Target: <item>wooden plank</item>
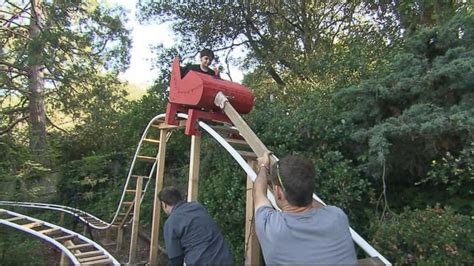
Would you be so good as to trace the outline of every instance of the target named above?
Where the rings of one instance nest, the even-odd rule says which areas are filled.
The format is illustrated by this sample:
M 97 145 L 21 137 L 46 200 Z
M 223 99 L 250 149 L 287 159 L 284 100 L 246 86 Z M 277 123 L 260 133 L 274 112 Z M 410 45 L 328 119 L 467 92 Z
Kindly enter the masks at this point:
M 210 127 L 216 131 L 220 132 L 237 133 L 238 135 L 239 131 L 237 128 L 235 128 L 225 126 L 211 125 Z
M 73 250 L 79 249 L 87 247 L 93 247 L 93 244 L 89 243 L 85 243 L 83 244 L 73 245 L 68 247 L 68 249 Z
M 158 265 L 159 236 L 160 217 L 161 209 L 161 205 L 158 196 L 158 192 L 162 190 L 163 184 L 163 180 L 165 164 L 166 142 L 166 137 L 169 130 L 161 130 L 160 134 L 160 138 L 159 157 L 157 165 L 155 185 L 154 199 L 153 208 L 153 215 L 150 245 L 150 250 L 149 265 Z
M 76 255 L 76 258 L 81 258 L 93 256 L 100 255 L 104 254 L 103 253 L 103 251 L 97 250 L 94 251 L 84 252 Z
M 257 155 L 253 152 L 249 151 L 245 151 L 237 150 L 237 154 L 238 153 L 243 157 L 247 159 L 256 159 L 257 157 Z
M 105 255 L 101 255 L 101 256 L 90 257 L 79 259 L 78 259 L 80 263 L 85 262 L 90 262 L 99 260 L 108 259 L 109 259 L 109 256 Z
M 135 190 L 128 190 L 127 188 L 126 193 L 134 193 L 137 191 Z M 141 179 L 143 179 L 142 177 Z
M 162 123 L 158 125 L 155 124 L 151 125 L 153 127 L 162 130 L 160 129 L 164 129 L 166 130 L 180 128 L 184 126 L 169 125 L 169 124 Z
M 188 188 L 188 195 L 187 202 L 193 201 L 197 201 L 198 195 L 199 176 L 200 162 L 201 141 L 201 137 L 193 135 L 191 139 L 190 163 L 189 171 Z
M 233 144 L 245 146 L 249 146 L 249 145 L 245 140 L 241 139 L 229 138 L 225 138 L 225 139 L 229 144 Z
M 158 144 L 161 142 L 158 140 L 146 138 L 144 138 L 143 141 L 144 142 L 152 144 Z
M 222 109 L 223 111 L 228 117 L 239 131 L 240 133 L 250 146 L 257 156 L 262 156 L 268 150 L 261 140 L 258 138 L 245 121 L 236 110 L 232 106 L 229 101 L 226 101 Z M 272 156 L 271 160 L 273 164 L 275 162 Z M 219 97 L 219 93 L 218 95 L 215 97 Z
M 112 261 L 109 259 L 105 259 L 101 260 L 93 261 L 82 263 L 86 265 L 91 265 L 106 264 L 112 264 Z
M 151 127 L 160 129 L 161 130 L 166 130 L 177 129 L 182 128 L 186 126 L 186 120 L 179 120 L 179 125 L 170 125 L 163 122 L 163 123 L 156 124 L 152 124 Z
M 54 239 L 57 241 L 61 241 L 68 240 L 76 238 L 76 235 L 64 235 L 66 236 L 55 237 Z
M 34 223 L 25 224 L 21 226 L 29 229 L 36 227 L 41 226 L 45 223 L 41 222 L 32 222 Z
M 38 232 L 46 235 L 51 234 L 58 232 L 59 232 L 62 230 L 58 228 L 49 228 L 51 229 L 47 229 L 39 231 Z
M 256 236 L 255 227 L 254 207 L 253 198 L 253 182 L 250 176 L 247 176 L 247 180 L 246 185 L 247 188 L 246 193 L 246 209 L 245 232 L 245 262 L 244 260 L 245 265 L 259 265 L 261 260 L 261 256 L 260 247 L 258 240 Z M 248 163 L 252 169 L 256 170 L 257 164 L 256 160 L 247 160 Z
M 17 216 L 19 217 L 8 218 L 10 219 L 5 219 L 3 220 L 11 222 L 20 220 L 25 219 L 27 219 L 25 217 L 21 217 Z
M 132 265 L 135 264 L 137 245 L 138 239 L 138 235 L 140 216 L 140 206 L 141 202 L 142 190 L 143 178 L 138 178 L 137 180 L 134 207 L 135 205 L 134 210 L 132 224 L 132 228 L 130 244 L 129 260 L 128 264 Z
M 156 158 L 155 157 L 145 156 L 137 155 L 136 158 L 137 160 L 149 162 L 155 162 L 156 160 Z
M 131 177 L 135 178 L 139 178 L 140 177 L 145 179 L 149 179 L 149 176 L 134 175 L 131 175 Z

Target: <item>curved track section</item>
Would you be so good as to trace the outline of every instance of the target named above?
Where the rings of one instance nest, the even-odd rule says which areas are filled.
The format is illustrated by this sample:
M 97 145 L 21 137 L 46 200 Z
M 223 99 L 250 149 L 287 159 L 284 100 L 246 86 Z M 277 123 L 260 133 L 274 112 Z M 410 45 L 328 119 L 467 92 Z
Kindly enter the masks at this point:
M 178 128 L 174 126 L 163 125 L 165 114 L 161 114 L 151 119 L 143 133 L 133 158 L 124 186 L 120 200 L 117 206 L 117 209 L 111 222 L 107 222 L 89 213 L 76 208 L 55 204 L 46 203 L 26 202 L 0 201 L 0 205 L 7 206 L 14 206 L 30 208 L 36 208 L 59 211 L 72 215 L 79 221 L 92 228 L 100 230 L 107 229 L 113 226 L 126 226 L 131 220 L 133 213 L 132 213 L 136 188 L 136 178 L 140 176 L 143 177 L 144 183 L 143 191 L 141 199 L 142 200 L 149 185 L 155 171 L 157 158 L 159 157 L 158 150 L 159 141 L 156 139 L 162 127 Z M 155 153 L 151 156 L 143 154 Z M 171 131 L 167 139 L 171 136 Z
M 0 209 L 0 224 L 2 224 L 34 236 L 54 246 L 63 252 L 63 254 L 67 256 L 72 264 L 76 265 L 85 264 L 107 264 L 120 265 L 120 263 L 106 250 L 96 243 L 85 237 L 72 231 L 54 224 L 48 223 L 44 221 L 14 212 Z

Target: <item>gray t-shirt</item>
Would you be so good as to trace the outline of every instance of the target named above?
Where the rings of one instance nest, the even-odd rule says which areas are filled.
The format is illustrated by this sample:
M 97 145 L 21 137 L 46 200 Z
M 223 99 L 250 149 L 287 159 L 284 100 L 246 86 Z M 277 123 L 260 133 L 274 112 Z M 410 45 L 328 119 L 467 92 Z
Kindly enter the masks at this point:
M 270 206 L 266 205 L 258 208 L 256 212 L 255 226 L 257 235 L 261 245 L 266 265 L 277 264 L 350 264 L 355 265 L 357 262 L 354 245 L 349 230 L 348 218 L 342 210 L 334 206 L 328 206 L 317 209 L 313 209 L 305 213 L 298 214 L 286 212 L 280 212 L 275 210 Z
M 234 264 L 233 257 L 225 240 L 219 229 L 218 225 L 203 206 L 196 202 L 179 202 L 173 209 L 164 226 L 164 236 L 166 249 L 169 257 L 171 259 L 184 255 L 186 265 L 198 264 L 212 264 L 227 265 Z

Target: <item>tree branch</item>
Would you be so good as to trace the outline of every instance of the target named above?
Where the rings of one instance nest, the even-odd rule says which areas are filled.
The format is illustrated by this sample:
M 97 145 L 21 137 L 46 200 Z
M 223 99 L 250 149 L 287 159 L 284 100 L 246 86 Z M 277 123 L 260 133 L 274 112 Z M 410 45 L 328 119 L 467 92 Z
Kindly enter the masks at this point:
M 56 125 L 50 120 L 48 116 L 46 116 L 46 118 L 47 122 L 53 126 L 55 128 L 67 134 L 71 134 L 69 132 L 63 129 Z
M 26 116 L 25 116 L 16 120 L 9 125 L 5 129 L 0 131 L 0 135 L 1 135 L 5 134 L 9 132 L 19 123 L 29 118 L 29 115 L 28 115 Z

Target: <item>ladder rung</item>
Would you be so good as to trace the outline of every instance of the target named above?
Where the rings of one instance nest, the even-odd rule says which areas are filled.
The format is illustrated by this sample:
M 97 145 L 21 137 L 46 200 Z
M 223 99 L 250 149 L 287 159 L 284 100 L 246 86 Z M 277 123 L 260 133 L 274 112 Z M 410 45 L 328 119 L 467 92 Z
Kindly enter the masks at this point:
M 62 236 L 54 238 L 55 240 L 60 241 L 72 239 L 76 237 L 76 235 L 64 235 L 66 236 Z
M 148 143 L 155 144 L 159 144 L 160 142 L 159 140 L 144 138 L 143 141 Z
M 136 193 L 136 190 L 126 190 L 126 193 Z
M 122 202 L 123 205 L 131 205 L 135 202 Z
M 58 228 L 49 228 L 51 229 L 47 229 L 39 231 L 38 232 L 46 235 L 49 234 L 56 233 L 54 232 L 62 231 Z
M 82 264 L 90 265 L 105 264 L 110 264 L 113 262 L 108 258 L 106 259 L 101 260 L 86 262 Z
M 156 124 L 152 124 L 151 126 L 155 128 L 162 129 L 170 129 L 179 128 L 185 126 L 186 121 L 184 120 L 180 120 L 179 123 L 179 125 L 172 125 L 164 123 Z
M 91 262 L 99 260 L 107 259 L 110 258 L 106 255 L 99 255 L 101 256 L 90 257 L 79 259 L 79 262 Z
M 238 151 L 240 150 L 236 151 L 243 157 L 248 158 L 257 158 L 257 156 L 254 152 L 244 151 Z
M 22 227 L 28 228 L 30 229 L 35 227 L 42 226 L 43 224 L 43 222 L 35 222 L 31 223 L 22 225 Z
M 83 244 L 73 245 L 68 247 L 69 250 L 82 249 L 80 248 L 91 247 L 94 245 L 90 243 L 85 243 Z
M 140 177 L 144 179 L 148 179 L 151 177 L 147 176 L 133 175 L 131 175 L 131 177 L 138 178 Z
M 103 253 L 104 252 L 99 250 L 97 251 L 92 251 L 80 253 L 75 255 L 77 259 L 78 258 L 89 257 L 91 256 L 102 255 Z
M 235 144 L 249 146 L 249 145 L 245 140 L 241 139 L 229 138 L 224 139 L 229 143 L 231 144 Z
M 145 156 L 137 155 L 136 159 L 137 158 L 139 160 L 151 162 L 155 162 L 156 160 L 156 158 L 154 157 Z
M 5 219 L 5 221 L 9 221 L 10 222 L 19 220 L 26 219 L 25 217 L 12 217 L 14 218 Z

